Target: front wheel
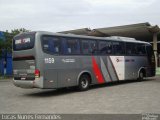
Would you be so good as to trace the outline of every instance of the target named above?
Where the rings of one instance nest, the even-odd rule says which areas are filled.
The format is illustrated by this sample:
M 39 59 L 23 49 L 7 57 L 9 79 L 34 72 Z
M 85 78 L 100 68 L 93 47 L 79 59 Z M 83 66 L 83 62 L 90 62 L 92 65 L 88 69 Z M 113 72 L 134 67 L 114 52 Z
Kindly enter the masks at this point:
M 90 83 L 90 77 L 87 75 L 82 75 L 79 80 L 79 84 L 78 87 L 80 91 L 83 91 L 88 90 Z

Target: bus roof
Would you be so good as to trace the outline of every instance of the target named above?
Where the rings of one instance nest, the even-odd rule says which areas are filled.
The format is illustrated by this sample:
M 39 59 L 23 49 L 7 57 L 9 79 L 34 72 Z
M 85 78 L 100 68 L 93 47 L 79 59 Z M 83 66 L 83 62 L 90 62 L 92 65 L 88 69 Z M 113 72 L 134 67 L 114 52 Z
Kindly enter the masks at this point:
M 53 35 L 57 36 L 72 37 L 81 38 L 88 39 L 103 40 L 119 41 L 126 42 L 139 43 L 150 44 L 150 43 L 134 39 L 134 38 L 125 37 L 117 36 L 105 37 L 101 37 L 89 36 L 81 35 L 69 34 L 71 33 L 67 34 L 61 33 L 56 33 L 44 31 L 34 31 L 32 32 L 27 32 L 21 33 L 16 36 L 18 36 L 22 34 L 35 33 L 37 33 L 41 35 Z

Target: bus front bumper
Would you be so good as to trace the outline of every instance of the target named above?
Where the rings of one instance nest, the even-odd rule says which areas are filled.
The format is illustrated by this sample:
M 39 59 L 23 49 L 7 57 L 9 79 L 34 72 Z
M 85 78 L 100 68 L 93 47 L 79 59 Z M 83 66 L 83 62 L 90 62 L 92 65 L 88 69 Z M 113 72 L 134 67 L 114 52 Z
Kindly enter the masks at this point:
M 33 81 L 25 80 L 14 80 L 13 78 L 13 84 L 18 87 L 25 88 L 43 88 L 43 77 L 39 77 L 41 78 L 37 78 Z

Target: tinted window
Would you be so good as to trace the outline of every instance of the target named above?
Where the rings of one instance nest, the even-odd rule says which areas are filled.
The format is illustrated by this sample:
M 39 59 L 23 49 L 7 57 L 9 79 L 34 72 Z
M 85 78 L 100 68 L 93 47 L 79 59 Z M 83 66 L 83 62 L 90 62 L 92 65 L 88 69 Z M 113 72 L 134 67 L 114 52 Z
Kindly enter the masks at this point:
M 42 39 L 42 43 L 43 51 L 48 53 L 55 54 L 59 54 L 60 50 L 60 42 L 58 38 L 53 36 L 43 36 Z
M 82 53 L 85 54 L 89 54 L 90 53 L 89 50 L 89 41 L 87 40 L 82 40 Z
M 136 44 L 134 43 L 126 43 L 126 54 L 129 55 L 135 55 L 136 53 Z
M 62 46 L 63 50 L 63 54 L 80 54 L 80 49 L 79 40 L 74 38 L 63 38 L 63 48 Z
M 89 43 L 90 47 L 90 51 L 88 51 L 92 54 L 96 54 L 97 50 L 97 46 L 96 41 L 92 40 L 89 41 L 90 45 Z
M 82 54 L 96 54 L 97 50 L 97 45 L 95 40 L 82 40 L 81 45 L 82 43 L 81 47 L 82 45 Z
M 19 50 L 23 50 L 32 49 L 34 47 L 35 37 L 35 33 L 32 33 L 28 34 L 23 34 L 19 36 L 15 37 L 14 36 L 13 45 L 13 50 L 18 51 Z
M 136 47 L 136 52 L 138 55 L 142 55 L 146 54 L 146 52 L 145 45 L 143 44 L 137 44 Z
M 125 49 L 124 43 L 120 42 L 114 42 L 112 43 L 114 54 L 119 55 L 124 54 L 125 50 L 124 47 Z
M 112 52 L 112 43 L 110 42 L 104 41 L 100 41 L 99 44 L 99 50 L 100 54 L 111 54 Z

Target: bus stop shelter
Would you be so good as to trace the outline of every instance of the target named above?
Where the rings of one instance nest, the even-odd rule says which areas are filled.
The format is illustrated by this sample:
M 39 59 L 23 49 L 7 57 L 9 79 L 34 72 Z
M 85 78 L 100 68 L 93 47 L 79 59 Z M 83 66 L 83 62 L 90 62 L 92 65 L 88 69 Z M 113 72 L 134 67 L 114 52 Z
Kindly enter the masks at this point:
M 82 35 L 92 36 L 103 37 L 116 36 L 129 37 L 134 38 L 138 40 L 149 42 L 153 43 L 153 48 L 156 59 L 156 67 L 160 67 L 160 46 L 157 44 L 160 39 L 160 29 L 158 25 L 156 25 L 152 26 L 151 24 L 147 22 L 148 23 L 142 23 L 127 25 L 111 27 L 102 28 L 92 29 L 92 30 L 88 28 L 79 29 L 67 31 L 59 32 L 61 33 Z

